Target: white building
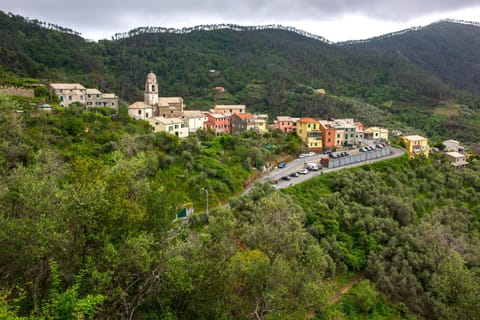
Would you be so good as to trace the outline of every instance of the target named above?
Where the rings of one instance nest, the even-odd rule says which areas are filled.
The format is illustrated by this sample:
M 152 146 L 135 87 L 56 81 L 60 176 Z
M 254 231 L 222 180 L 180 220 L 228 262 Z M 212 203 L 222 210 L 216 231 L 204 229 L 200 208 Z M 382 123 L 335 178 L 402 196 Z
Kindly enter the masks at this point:
M 181 117 L 187 125 L 189 129 L 189 132 L 195 132 L 200 129 L 204 129 L 205 128 L 205 124 L 208 120 L 206 114 L 200 111 L 196 110 L 189 110 L 183 112 L 183 116 Z
M 56 96 L 57 95 L 60 101 L 60 105 L 66 107 L 75 102 L 85 105 L 86 88 L 78 83 L 50 83 L 49 86 Z
M 155 117 L 148 120 L 152 128 L 152 132 L 167 132 L 176 136 L 180 138 L 184 138 L 188 137 L 189 133 L 188 127 L 182 119 L 176 118 Z
M 50 88 L 59 98 L 61 106 L 67 107 L 73 103 L 77 102 L 86 107 L 109 107 L 118 110 L 118 97 L 113 93 L 103 93 L 97 89 L 93 88 L 86 88 L 78 83 L 49 83 Z
M 118 110 L 118 97 L 113 93 L 103 93 L 96 89 L 92 89 L 86 88 L 86 95 L 85 104 L 87 108 L 92 107 L 107 107 L 112 108 Z
M 458 169 L 466 167 L 468 164 L 468 162 L 466 160 L 466 155 L 458 152 L 447 152 L 446 151 L 445 156 L 451 163 L 454 167 Z
M 134 119 L 139 120 L 144 120 L 151 119 L 153 115 L 153 107 L 143 102 L 136 102 L 134 103 L 128 107 L 128 115 Z

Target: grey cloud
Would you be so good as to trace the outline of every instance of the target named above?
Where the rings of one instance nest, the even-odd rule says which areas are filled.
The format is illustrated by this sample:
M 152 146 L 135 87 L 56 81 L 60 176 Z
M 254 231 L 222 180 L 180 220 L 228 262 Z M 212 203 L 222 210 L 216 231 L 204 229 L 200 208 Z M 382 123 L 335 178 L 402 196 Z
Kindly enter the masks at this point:
M 128 31 L 129 28 L 148 25 L 163 26 L 178 25 L 191 25 L 191 21 L 200 21 L 206 24 L 220 21 L 242 24 L 245 20 L 250 23 L 261 24 L 266 21 L 279 23 L 283 21 L 330 20 L 348 14 L 360 14 L 374 19 L 401 22 L 416 18 L 426 14 L 447 12 L 478 5 L 478 0 L 402 0 L 372 0 L 368 1 L 348 0 L 243 0 L 214 0 L 140 1 L 90 0 L 76 1 L 54 0 L 6 0 L 0 9 L 33 18 L 66 26 L 81 32 L 99 30 L 114 32 Z

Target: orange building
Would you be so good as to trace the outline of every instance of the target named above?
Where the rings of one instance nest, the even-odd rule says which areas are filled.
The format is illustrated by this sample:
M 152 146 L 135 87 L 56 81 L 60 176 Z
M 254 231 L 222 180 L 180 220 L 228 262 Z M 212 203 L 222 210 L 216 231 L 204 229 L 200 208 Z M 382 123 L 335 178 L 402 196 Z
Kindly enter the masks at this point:
M 323 147 L 325 149 L 327 149 L 335 147 L 336 143 L 335 134 L 335 128 L 327 121 L 319 120 L 320 125 L 320 129 L 322 133 Z

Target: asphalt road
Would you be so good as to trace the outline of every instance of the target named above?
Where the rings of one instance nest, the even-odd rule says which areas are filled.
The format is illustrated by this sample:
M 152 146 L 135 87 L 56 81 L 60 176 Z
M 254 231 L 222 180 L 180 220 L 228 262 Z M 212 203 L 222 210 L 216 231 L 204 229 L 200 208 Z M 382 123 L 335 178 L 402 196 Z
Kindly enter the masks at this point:
M 305 164 L 311 162 L 318 163 L 322 160 L 320 159 L 328 157 L 328 155 L 320 154 L 311 157 L 307 157 L 300 159 L 296 159 L 290 162 L 288 162 L 286 167 L 281 169 L 276 168 L 259 180 L 260 182 L 277 181 L 276 186 L 279 188 L 285 188 L 305 181 L 321 174 L 353 167 L 361 166 L 366 164 L 393 158 L 403 155 L 405 151 L 399 148 L 387 146 L 390 148 L 390 154 L 386 156 L 364 161 L 329 169 L 324 168 L 318 171 L 310 171 L 305 175 L 301 175 L 298 177 L 292 177 L 290 181 L 281 180 L 282 177 L 298 171 L 304 168 Z M 348 151 L 351 156 L 359 153 L 358 148 L 353 150 Z

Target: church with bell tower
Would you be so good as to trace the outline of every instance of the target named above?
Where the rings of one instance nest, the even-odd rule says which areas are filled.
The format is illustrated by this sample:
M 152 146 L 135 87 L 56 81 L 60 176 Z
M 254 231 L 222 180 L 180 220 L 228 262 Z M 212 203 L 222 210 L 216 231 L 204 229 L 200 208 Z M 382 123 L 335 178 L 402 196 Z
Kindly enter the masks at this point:
M 144 95 L 144 101 L 135 102 L 128 107 L 128 113 L 132 118 L 142 120 L 151 119 L 155 117 L 173 118 L 183 116 L 184 104 L 183 98 L 179 97 L 159 97 L 159 89 L 156 76 L 152 71 L 146 76 Z

